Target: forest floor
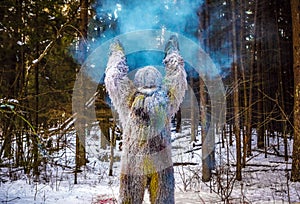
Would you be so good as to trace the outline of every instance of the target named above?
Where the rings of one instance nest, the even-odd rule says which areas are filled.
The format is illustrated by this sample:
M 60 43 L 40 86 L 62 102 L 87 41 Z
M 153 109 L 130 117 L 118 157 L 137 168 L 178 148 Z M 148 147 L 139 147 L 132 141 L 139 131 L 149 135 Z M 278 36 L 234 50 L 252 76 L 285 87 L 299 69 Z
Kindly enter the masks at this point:
M 263 150 L 253 149 L 253 155 L 247 159 L 247 164 L 242 173 L 243 179 L 240 181 L 235 180 L 235 145 L 229 146 L 226 139 L 224 148 L 222 148 L 222 143 L 218 137 L 216 137 L 216 170 L 213 171 L 212 180 L 206 183 L 201 181 L 201 146 L 194 146 L 190 142 L 190 126 L 188 121 L 184 121 L 181 133 L 173 133 L 173 162 L 181 164 L 175 166 L 175 179 L 176 183 L 175 198 L 176 204 L 212 203 L 246 203 L 300 203 L 300 183 L 294 183 L 289 181 L 289 177 L 291 168 L 291 159 L 286 162 L 282 156 L 277 156 L 283 154 L 283 141 L 279 138 L 270 138 L 267 158 Z M 82 172 L 78 174 L 78 184 L 74 184 L 74 171 L 67 166 L 74 166 L 74 144 L 70 144 L 68 148 L 47 160 L 46 168 L 42 169 L 42 173 L 40 177 L 41 182 L 34 182 L 33 179 L 22 173 L 22 170 L 4 168 L 0 168 L 0 203 L 33 203 L 82 204 L 109 203 L 109 200 L 117 199 L 118 195 L 120 161 L 114 162 L 113 176 L 108 176 L 109 168 L 109 161 L 103 158 L 108 157 L 110 150 L 100 150 L 98 146 L 99 142 L 99 138 L 95 137 L 98 133 L 96 129 L 93 130 L 88 145 L 88 158 L 89 162 Z M 149 203 L 148 195 L 146 192 L 144 202 L 145 204 Z M 116 157 L 120 156 L 121 152 L 116 149 L 115 152 Z M 291 146 L 292 140 L 289 143 L 289 153 L 291 156 Z M 255 143 L 255 131 L 253 134 L 253 143 Z M 74 137 L 70 133 L 67 137 Z M 181 165 L 185 163 L 189 163 L 189 165 Z

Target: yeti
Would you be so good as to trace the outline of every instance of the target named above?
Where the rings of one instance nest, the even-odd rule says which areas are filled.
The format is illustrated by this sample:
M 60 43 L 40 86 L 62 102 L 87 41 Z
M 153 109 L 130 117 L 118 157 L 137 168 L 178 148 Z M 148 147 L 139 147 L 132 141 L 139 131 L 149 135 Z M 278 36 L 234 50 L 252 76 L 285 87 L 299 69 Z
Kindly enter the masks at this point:
M 165 67 L 165 78 L 154 66 L 147 66 L 140 69 L 136 72 L 133 82 L 127 75 L 128 71 L 124 49 L 119 40 L 115 40 L 110 46 L 110 51 L 107 65 L 105 73 L 105 85 L 112 103 L 119 115 L 120 122 L 123 129 L 123 136 L 119 198 L 119 203 L 125 204 L 141 204 L 143 201 L 145 189 L 149 191 L 150 202 L 153 204 L 170 204 L 174 203 L 174 186 L 175 188 L 174 174 L 171 151 L 171 131 L 170 124 L 171 119 L 177 111 L 184 97 L 187 86 L 186 75 L 183 59 L 179 53 L 178 41 L 176 36 L 171 36 L 165 47 L 165 56 L 163 60 Z

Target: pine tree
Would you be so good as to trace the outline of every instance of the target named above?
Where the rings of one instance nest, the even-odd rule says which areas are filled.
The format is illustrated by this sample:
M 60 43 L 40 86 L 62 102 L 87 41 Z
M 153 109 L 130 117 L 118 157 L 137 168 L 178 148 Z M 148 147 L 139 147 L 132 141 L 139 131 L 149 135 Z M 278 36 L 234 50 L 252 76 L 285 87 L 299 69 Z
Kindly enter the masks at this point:
M 7 155 L 11 146 L 15 157 L 16 166 L 24 166 L 25 173 L 29 173 L 33 167 L 37 176 L 39 174 L 40 156 L 40 149 L 44 139 L 48 139 L 49 135 L 48 129 L 57 125 L 62 122 L 64 116 L 67 117 L 72 114 L 71 105 L 71 95 L 77 67 L 70 55 L 69 48 L 74 38 L 76 31 L 75 27 L 77 13 L 78 3 L 68 3 L 62 0 L 54 1 L 39 0 L 34 2 L 8 0 L 0 3 L 1 34 L 0 49 L 0 61 L 3 67 L 0 72 L 0 99 L 15 99 L 19 102 L 14 104 L 13 114 L 1 110 L 0 121 L 0 129 L 4 128 L 11 139 L 15 139 L 17 145 L 11 145 L 9 140 L 6 141 Z M 9 138 L 1 134 L 0 139 Z M 28 154 L 24 154 L 26 148 L 30 150 Z M 4 155 L 0 153 L 0 159 Z

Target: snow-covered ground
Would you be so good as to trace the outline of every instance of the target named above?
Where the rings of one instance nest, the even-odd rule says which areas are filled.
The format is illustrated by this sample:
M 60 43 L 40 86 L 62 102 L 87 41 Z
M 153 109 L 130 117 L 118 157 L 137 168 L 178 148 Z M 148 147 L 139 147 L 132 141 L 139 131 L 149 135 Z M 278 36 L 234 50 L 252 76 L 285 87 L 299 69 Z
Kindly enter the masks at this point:
M 291 160 L 285 163 L 284 158 L 273 155 L 269 155 L 265 159 L 265 154 L 254 149 L 252 158 L 247 158 L 247 167 L 243 169 L 243 180 L 239 182 L 235 180 L 235 150 L 234 146 L 227 148 L 222 148 L 220 144 L 216 145 L 216 169 L 213 173 L 212 181 L 205 183 L 201 181 L 201 149 L 187 153 L 185 153 L 193 148 L 190 142 L 190 126 L 188 121 L 183 121 L 183 126 L 182 133 L 178 134 L 173 133 L 173 162 L 184 162 L 197 163 L 197 165 L 180 165 L 174 167 L 175 171 L 176 185 L 175 200 L 177 204 L 212 203 L 223 203 L 222 198 L 226 200 L 226 194 L 229 202 L 234 203 L 300 203 L 300 183 L 293 183 L 288 180 L 288 176 L 291 168 Z M 100 200 L 117 199 L 119 181 L 118 177 L 119 171 L 119 162 L 114 162 L 114 167 L 113 176 L 108 176 L 109 168 L 109 161 L 99 160 L 99 158 L 109 154 L 110 150 L 99 150 L 99 143 L 98 130 L 93 130 L 87 146 L 89 163 L 78 175 L 78 184 L 74 185 L 74 172 L 70 169 L 59 166 L 53 165 L 54 161 L 63 165 L 68 160 L 67 166 L 74 164 L 74 155 L 72 152 L 72 145 L 65 149 L 65 154 L 59 153 L 60 157 L 53 156 L 53 161 L 48 163 L 47 167 L 41 177 L 46 181 L 37 183 L 27 176 L 21 173 L 23 171 L 17 171 L 15 176 L 18 180 L 12 181 L 8 176 L 9 170 L 4 168 L 0 169 L 0 203 L 29 203 L 86 204 L 101 203 Z M 277 144 L 277 138 L 273 141 L 271 137 L 269 146 Z M 143 203 L 149 203 L 147 192 Z M 116 147 L 115 153 L 118 157 L 121 153 Z M 216 142 L 219 143 L 219 136 L 216 136 Z M 268 152 L 274 152 L 271 147 Z M 73 133 L 67 136 L 72 137 Z

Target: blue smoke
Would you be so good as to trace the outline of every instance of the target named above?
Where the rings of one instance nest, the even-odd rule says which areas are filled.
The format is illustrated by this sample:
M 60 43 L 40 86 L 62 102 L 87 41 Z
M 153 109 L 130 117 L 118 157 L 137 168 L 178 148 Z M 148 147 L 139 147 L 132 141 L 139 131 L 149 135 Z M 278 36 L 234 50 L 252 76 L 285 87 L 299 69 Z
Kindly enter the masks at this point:
M 116 36 L 134 31 L 150 29 L 159 30 L 168 30 L 166 31 L 177 33 L 189 38 L 196 42 L 197 42 L 197 33 L 199 25 L 199 17 L 197 14 L 198 10 L 203 2 L 203 0 L 151 0 L 146 1 L 136 0 L 98 0 L 94 5 L 94 9 L 96 12 L 96 18 L 103 22 L 104 26 L 103 31 L 99 37 L 95 39 L 91 46 L 92 50 L 104 42 Z M 146 52 L 135 53 L 128 56 L 128 64 L 131 69 L 133 69 L 148 65 L 157 65 L 161 66 L 164 53 L 150 52 L 144 51 Z M 139 43 L 139 39 L 136 39 L 136 43 Z M 136 46 L 136 44 L 132 44 L 131 46 Z
M 203 0 L 143 0 L 96 0 L 93 6 L 93 10 L 95 11 L 95 15 L 91 21 L 89 31 L 90 31 L 89 48 L 89 53 L 90 53 L 104 43 L 117 36 L 128 33 L 148 29 L 162 31 L 163 34 L 163 30 L 174 33 L 177 33 L 186 37 L 197 44 L 200 44 L 198 38 L 199 20 L 200 20 L 198 15 L 203 4 Z M 128 55 L 128 64 L 131 70 L 149 65 L 154 65 L 162 66 L 163 52 L 159 53 L 151 51 L 145 51 Z M 231 63 L 230 57 L 217 50 L 215 51 L 210 51 L 210 56 L 215 64 L 218 71 L 213 73 L 207 73 L 213 76 L 217 74 L 227 75 L 227 67 L 230 67 Z M 139 37 L 136 41 L 125 45 L 125 52 L 133 47 L 139 46 Z M 184 50 L 189 52 L 189 45 L 184 45 L 180 44 L 180 48 L 185 46 Z M 188 72 L 194 67 L 186 67 Z M 153 42 L 153 37 L 149 41 Z M 194 76 L 197 77 L 197 72 Z M 101 56 L 106 58 L 108 56 Z
M 95 9 L 99 17 L 104 13 L 108 13 L 111 17 L 111 19 L 114 19 L 118 21 L 119 34 L 138 30 L 149 29 L 160 29 L 164 28 L 172 32 L 176 32 L 186 36 L 195 38 L 197 33 L 199 19 L 197 15 L 197 12 L 204 0 L 144 0 L 145 1 L 137 0 L 105 0 L 98 3 Z

